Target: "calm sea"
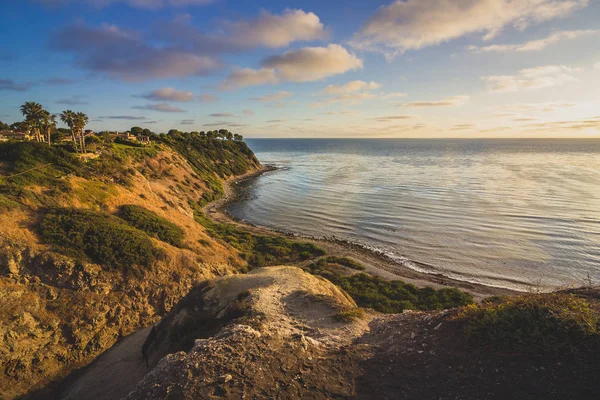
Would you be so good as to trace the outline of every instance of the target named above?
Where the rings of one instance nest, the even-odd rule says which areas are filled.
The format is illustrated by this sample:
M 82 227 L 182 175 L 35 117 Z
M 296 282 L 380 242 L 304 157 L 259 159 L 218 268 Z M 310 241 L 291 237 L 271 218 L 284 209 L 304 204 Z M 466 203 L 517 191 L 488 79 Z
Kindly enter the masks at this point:
M 263 164 L 272 164 L 281 168 L 246 184 L 244 197 L 240 202 L 230 205 L 229 211 L 235 216 L 254 224 L 314 237 L 333 237 L 359 244 L 384 254 L 406 267 L 469 281 L 522 289 L 581 285 L 590 279 L 600 284 L 600 140 L 376 140 L 264 139 L 247 141 Z

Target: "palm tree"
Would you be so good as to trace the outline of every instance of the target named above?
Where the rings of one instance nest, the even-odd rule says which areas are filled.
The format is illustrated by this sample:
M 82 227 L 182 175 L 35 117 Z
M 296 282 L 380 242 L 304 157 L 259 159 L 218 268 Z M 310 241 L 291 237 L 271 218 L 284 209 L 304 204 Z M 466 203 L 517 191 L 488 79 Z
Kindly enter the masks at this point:
M 39 129 L 41 122 L 44 110 L 41 104 L 34 102 L 26 102 L 20 107 L 21 112 L 25 117 L 25 119 L 30 130 L 33 130 L 37 141 L 41 141 L 40 131 Z
M 75 114 L 75 124 L 79 131 L 80 144 L 82 152 L 86 152 L 85 146 L 85 142 L 84 133 L 85 127 L 89 121 L 89 120 L 88 116 L 84 113 L 83 112 L 79 112 Z
M 42 113 L 41 124 L 46 135 L 47 142 L 50 146 L 51 142 L 51 132 L 53 128 L 56 128 L 56 115 L 52 114 L 45 110 L 44 109 Z
M 75 149 L 77 152 L 77 144 L 75 136 L 74 127 L 75 129 L 75 116 L 76 114 L 71 110 L 66 110 L 61 113 L 60 117 L 62 122 L 66 124 L 69 128 L 71 131 L 72 138 Z

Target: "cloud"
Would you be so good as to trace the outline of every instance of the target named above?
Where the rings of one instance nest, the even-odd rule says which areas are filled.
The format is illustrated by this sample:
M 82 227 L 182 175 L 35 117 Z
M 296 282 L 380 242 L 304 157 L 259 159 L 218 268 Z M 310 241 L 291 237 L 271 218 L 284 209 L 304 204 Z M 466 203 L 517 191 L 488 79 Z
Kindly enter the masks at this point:
M 251 98 L 248 100 L 266 102 L 271 102 L 276 101 L 292 96 L 292 93 L 287 91 L 282 91 L 274 93 L 273 93 L 260 97 Z
M 526 127 L 537 130 L 595 130 L 596 132 L 600 131 L 600 117 L 592 117 L 594 118 L 589 118 L 574 120 L 556 121 L 550 122 L 546 122 L 526 125 Z
M 378 122 L 395 122 L 401 120 L 406 120 L 415 118 L 414 116 L 410 115 L 395 115 L 393 116 L 384 116 L 372 118 L 371 119 Z
M 246 47 L 261 46 L 271 48 L 278 48 L 285 47 L 296 41 L 308 41 L 320 39 L 324 39 L 327 35 L 325 29 L 318 16 L 311 12 L 307 13 L 302 10 L 291 10 L 287 9 L 282 15 L 273 15 L 266 11 L 262 11 L 258 18 L 233 22 L 225 22 L 224 30 L 231 36 L 233 43 Z
M 407 97 L 408 95 L 408 94 L 401 92 L 390 92 L 392 93 L 382 94 L 381 98 L 384 99 L 388 99 L 400 97 Z
M 493 93 L 498 93 L 517 92 L 527 90 L 533 90 L 557 86 L 578 81 L 578 79 L 572 75 L 580 70 L 576 68 L 572 68 L 560 65 L 551 65 L 520 70 L 518 74 L 514 75 L 491 76 L 481 77 L 487 83 L 489 91 Z
M 216 0 L 78 0 L 78 2 L 86 3 L 92 6 L 100 8 L 108 6 L 117 3 L 124 3 L 132 7 L 137 8 L 149 9 L 154 10 L 169 6 L 175 7 L 196 6 L 206 5 L 214 2 Z M 51 6 L 61 5 L 65 5 L 75 0 L 33 0 L 36 2 Z
M 186 110 L 181 109 L 177 107 L 164 103 L 159 103 L 161 104 L 153 104 L 142 106 L 137 106 L 131 107 L 135 109 L 148 110 L 161 112 L 176 113 L 186 112 Z
M 252 110 L 247 109 L 242 111 L 243 115 L 248 116 L 254 116 L 255 114 L 256 113 Z
M 226 80 L 219 85 L 219 89 L 224 90 L 232 90 L 237 88 L 241 88 L 249 86 L 268 84 L 275 84 L 279 82 L 279 78 L 277 75 L 275 70 L 263 68 L 258 70 L 247 68 L 242 69 L 238 68 L 232 71 Z
M 87 105 L 90 103 L 81 99 L 85 96 L 77 95 L 75 95 L 68 98 L 61 99 L 56 101 L 56 104 L 71 105 Z
M 450 130 L 456 131 L 465 130 L 472 130 L 476 129 L 476 126 L 473 124 L 458 124 L 451 127 Z
M 442 0 L 396 0 L 391 5 L 379 8 L 366 22 L 355 35 L 351 43 L 354 47 L 370 50 L 379 50 L 393 54 L 443 43 L 474 33 L 482 34 L 484 39 L 488 40 L 496 36 L 507 26 L 522 30 L 531 25 L 567 15 L 588 5 L 590 0 L 530 0 L 526 1 L 510 0 L 462 0 L 458 1 Z
M 106 116 L 98 117 L 102 119 L 122 120 L 145 120 L 148 118 L 141 116 L 136 116 L 122 115 L 119 115 L 115 116 Z
M 70 79 L 62 78 L 52 78 L 42 81 L 47 84 L 54 85 L 69 85 L 74 83 L 74 81 Z
M 362 92 L 358 93 L 353 93 L 330 97 L 313 103 L 309 104 L 309 107 L 320 107 L 333 104 L 344 103 L 356 105 L 361 103 L 362 101 L 377 98 L 378 96 L 374 94 L 366 92 Z
M 524 103 L 518 104 L 506 105 L 499 107 L 503 110 L 515 112 L 554 112 L 561 109 L 568 108 L 572 108 L 577 106 L 577 103 L 567 102 L 546 102 L 542 103 Z M 517 115 L 513 113 L 500 113 L 495 116 L 502 117 L 513 117 Z
M 342 46 L 336 44 L 332 44 L 327 47 L 308 47 L 297 50 L 290 50 L 281 55 L 269 57 L 263 61 L 262 66 L 266 68 L 276 69 L 281 79 L 286 81 L 301 82 L 315 81 L 327 77 L 362 68 L 363 66 L 363 60 L 350 53 Z
M 180 125 L 191 125 L 195 124 L 195 120 L 189 119 L 185 119 L 187 120 L 182 120 L 180 123 Z
M 230 90 L 254 85 L 271 84 L 276 84 L 282 81 L 303 82 L 316 81 L 331 76 L 358 69 L 363 67 L 363 60 L 350 53 L 343 46 L 332 44 L 327 47 L 306 47 L 301 49 L 288 51 L 281 55 L 269 57 L 263 60 L 260 69 L 240 68 L 234 69 L 226 80 L 219 85 L 220 90 Z
M 573 31 L 562 31 L 556 32 L 543 39 L 529 41 L 521 44 L 505 45 L 493 45 L 481 47 L 477 46 L 470 46 L 469 50 L 477 53 L 494 52 L 517 52 L 538 51 L 564 40 L 571 40 L 579 37 L 592 35 L 600 33 L 600 30 L 577 30 Z
M 19 84 L 15 82 L 12 80 L 4 79 L 0 79 L 0 91 L 14 91 L 23 92 L 29 90 L 33 85 L 33 83 L 27 83 Z
M 231 113 L 212 113 L 214 114 L 209 114 L 209 117 L 225 118 L 230 117 L 235 117 L 235 115 Z
M 374 82 L 365 82 L 360 80 L 356 80 L 342 85 L 330 85 L 326 87 L 323 91 L 324 94 L 331 95 L 340 95 L 352 93 L 365 90 L 372 90 L 380 88 L 382 86 L 378 83 Z
M 83 24 L 78 24 L 65 27 L 51 39 L 52 46 L 57 50 L 73 54 L 78 65 L 85 69 L 105 74 L 126 81 L 143 81 L 155 78 L 172 78 L 203 74 L 211 71 L 219 66 L 219 62 L 211 56 L 200 55 L 173 47 L 159 46 L 145 42 L 137 32 L 123 30 L 113 25 L 103 25 L 99 27 L 90 27 Z
M 406 107 L 416 107 L 414 108 L 423 107 L 451 107 L 464 105 L 466 102 L 470 100 L 470 96 L 455 96 L 449 98 L 433 101 L 418 101 L 406 103 L 401 104 L 401 106 Z
M 210 94 L 202 94 L 198 96 L 198 101 L 202 103 L 212 103 L 218 101 L 219 99 L 218 97 Z
M 164 87 L 166 88 L 161 88 L 147 94 L 140 96 L 148 100 L 155 101 L 170 101 L 185 102 L 189 102 L 194 100 L 194 94 L 190 91 L 178 91 L 174 89 L 169 87 Z

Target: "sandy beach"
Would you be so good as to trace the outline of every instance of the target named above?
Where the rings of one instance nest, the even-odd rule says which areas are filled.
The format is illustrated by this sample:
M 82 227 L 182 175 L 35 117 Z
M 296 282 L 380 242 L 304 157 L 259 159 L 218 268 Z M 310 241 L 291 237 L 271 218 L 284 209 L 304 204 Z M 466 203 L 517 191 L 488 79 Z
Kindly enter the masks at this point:
M 420 287 L 429 286 L 437 289 L 445 287 L 455 287 L 472 294 L 477 301 L 487 297 L 501 295 L 514 295 L 520 293 L 513 290 L 457 280 L 440 275 L 422 273 L 396 263 L 382 255 L 359 246 L 344 242 L 332 240 L 301 237 L 301 240 L 313 243 L 324 249 L 329 255 L 354 259 L 364 265 L 367 272 L 389 280 L 399 279 L 413 284 Z M 239 184 L 246 181 L 276 170 L 273 166 L 265 166 L 261 169 L 229 180 L 225 183 L 225 195 L 220 199 L 205 206 L 203 210 L 206 215 L 215 221 L 233 224 L 244 228 L 253 233 L 264 235 L 279 235 L 299 239 L 299 237 L 289 234 L 278 232 L 264 227 L 252 225 L 232 218 L 225 209 L 227 205 L 238 200 L 240 195 Z

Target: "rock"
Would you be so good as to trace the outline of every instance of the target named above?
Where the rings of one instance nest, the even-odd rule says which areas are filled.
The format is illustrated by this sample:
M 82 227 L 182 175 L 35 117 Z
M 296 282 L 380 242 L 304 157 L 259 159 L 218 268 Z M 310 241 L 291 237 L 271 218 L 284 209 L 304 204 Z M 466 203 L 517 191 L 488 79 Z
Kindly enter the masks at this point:
M 231 374 L 227 374 L 220 376 L 218 379 L 219 382 L 224 384 L 230 382 L 233 378 Z

